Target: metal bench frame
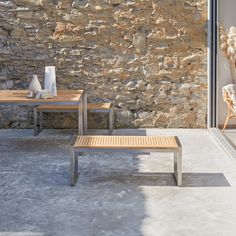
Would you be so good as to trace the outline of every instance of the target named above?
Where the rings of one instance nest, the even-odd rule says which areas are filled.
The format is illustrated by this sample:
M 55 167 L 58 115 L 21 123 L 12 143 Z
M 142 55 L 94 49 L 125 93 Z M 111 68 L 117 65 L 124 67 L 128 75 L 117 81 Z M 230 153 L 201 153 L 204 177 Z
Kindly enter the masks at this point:
M 128 148 L 124 149 L 108 148 L 82 148 L 76 147 L 74 146 L 71 151 L 70 160 L 70 180 L 71 186 L 75 185 L 78 178 L 78 159 L 79 155 L 81 157 L 86 153 L 90 152 L 91 153 L 107 153 L 107 154 L 116 152 L 117 153 L 133 153 L 138 151 L 147 152 L 171 153 L 175 154 L 174 155 L 174 175 L 176 180 L 177 186 L 181 187 L 182 185 L 182 147 L 178 137 L 175 136 L 175 139 L 178 146 L 178 148 L 170 148 L 166 149 L 160 148 L 152 149 L 138 148 L 132 149 Z
M 37 133 L 42 131 L 43 127 L 43 113 L 70 113 L 68 112 L 73 113 L 78 112 L 73 109 L 69 110 L 70 109 L 60 110 L 54 110 L 56 109 L 51 110 L 47 109 L 38 111 L 37 106 L 34 110 L 34 133 L 37 134 Z M 113 104 L 112 104 L 110 109 L 95 109 L 89 110 L 87 107 L 87 111 L 91 113 L 108 113 L 109 115 L 109 132 L 110 136 L 113 132 L 114 120 L 114 111 Z M 84 118 L 84 126 L 88 127 L 87 126 L 87 115 L 85 120 Z M 38 126 L 38 112 L 39 114 L 39 129 Z

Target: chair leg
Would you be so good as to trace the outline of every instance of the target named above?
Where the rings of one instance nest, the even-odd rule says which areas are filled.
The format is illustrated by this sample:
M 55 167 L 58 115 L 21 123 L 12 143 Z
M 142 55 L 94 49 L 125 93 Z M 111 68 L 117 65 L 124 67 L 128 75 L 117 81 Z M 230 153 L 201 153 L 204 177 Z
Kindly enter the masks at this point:
M 228 122 L 230 118 L 230 116 L 228 114 L 225 121 L 222 131 L 223 132 L 224 132 L 227 126 Z
M 112 135 L 113 131 L 114 117 L 114 112 L 113 107 L 111 110 L 110 108 L 109 115 L 109 134 Z
M 38 133 L 38 129 L 37 124 L 38 126 L 37 121 L 37 108 L 34 108 L 34 134 L 36 137 Z
M 78 153 L 74 150 L 72 148 L 70 158 L 70 180 L 71 186 L 74 186 L 77 180 L 78 176 Z

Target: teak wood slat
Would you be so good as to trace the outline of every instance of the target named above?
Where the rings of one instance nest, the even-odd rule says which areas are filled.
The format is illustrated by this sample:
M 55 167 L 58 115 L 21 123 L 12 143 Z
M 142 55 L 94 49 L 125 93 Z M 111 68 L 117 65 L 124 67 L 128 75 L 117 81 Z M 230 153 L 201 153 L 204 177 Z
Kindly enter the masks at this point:
M 41 105 L 37 107 L 37 110 L 40 111 L 67 111 L 65 110 L 74 111 L 72 110 L 76 111 L 78 110 L 78 106 L 72 105 L 49 105 L 45 104 L 47 105 Z M 107 110 L 111 109 L 112 105 L 112 103 L 88 103 L 87 105 L 87 109 L 90 110 Z
M 28 98 L 27 96 L 28 90 L 0 90 L 0 105 L 20 105 L 37 106 L 45 104 L 49 104 L 51 105 L 53 104 L 66 106 L 67 105 L 72 105 L 77 106 L 78 120 L 78 132 L 79 134 L 83 134 L 83 129 L 85 133 L 86 131 L 87 133 L 87 97 L 86 93 L 82 90 L 58 90 L 57 92 L 57 96 L 51 98 L 45 99 Z M 35 107 L 34 110 L 34 134 L 36 135 L 38 134 L 38 130 L 35 126 L 36 123 L 35 120 L 37 117 L 37 112 Z
M 169 152 L 174 154 L 174 174 L 178 186 L 182 186 L 182 147 L 179 140 L 177 136 L 168 136 L 170 137 L 162 136 L 78 136 L 78 137 L 73 147 L 70 158 L 70 171 L 71 185 L 74 186 L 78 177 L 78 156 L 83 157 L 84 153 L 89 152 L 104 151 L 109 152 L 113 154 L 116 150 L 119 152 L 127 151 L 148 150 L 152 152 Z
M 110 137 L 104 136 L 79 136 L 76 141 L 74 145 L 74 148 L 96 148 L 127 149 L 178 149 L 180 145 L 178 142 L 176 137 L 172 136 L 168 137 L 154 136 L 108 136 Z
M 43 103 L 48 102 L 46 103 L 61 102 L 77 102 L 81 98 L 83 91 L 81 90 L 58 90 L 58 95 L 55 97 L 47 99 L 43 99 L 29 98 L 26 97 L 28 91 L 26 90 L 0 90 L 0 103 Z

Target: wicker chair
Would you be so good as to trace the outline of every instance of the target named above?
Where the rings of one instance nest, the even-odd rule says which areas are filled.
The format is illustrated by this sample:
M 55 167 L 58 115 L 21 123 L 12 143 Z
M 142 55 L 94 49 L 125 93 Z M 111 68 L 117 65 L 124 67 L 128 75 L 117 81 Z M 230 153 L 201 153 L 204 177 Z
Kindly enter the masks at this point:
M 236 92 L 235 89 L 235 85 L 228 85 L 224 87 L 223 88 L 223 98 L 227 105 L 228 111 L 224 125 L 222 131 L 224 132 L 227 126 L 229 120 L 232 119 L 236 118 L 236 103 L 235 96 Z M 233 98 L 235 99 L 232 99 Z

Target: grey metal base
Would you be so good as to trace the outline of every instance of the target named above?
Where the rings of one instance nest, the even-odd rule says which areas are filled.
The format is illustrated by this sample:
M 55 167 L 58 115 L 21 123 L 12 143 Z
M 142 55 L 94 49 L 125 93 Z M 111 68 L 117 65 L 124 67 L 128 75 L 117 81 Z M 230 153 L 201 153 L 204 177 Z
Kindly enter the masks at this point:
M 51 111 L 47 109 L 48 110 L 42 110 L 38 111 L 36 107 L 34 110 L 34 135 L 36 136 L 42 131 L 43 127 L 43 113 L 47 112 L 50 113 L 58 113 L 71 112 L 75 112 L 75 110 L 55 110 Z M 109 133 L 111 136 L 113 132 L 114 116 L 114 111 L 113 106 L 111 109 L 107 110 L 91 110 L 87 112 L 96 113 L 108 113 L 109 115 Z M 84 116 L 84 122 L 87 128 L 87 115 L 86 118 Z M 39 114 L 39 126 L 38 123 L 38 112 Z
M 83 153 L 91 152 L 93 153 L 100 152 L 104 153 L 108 153 L 110 154 L 115 152 L 118 153 L 124 153 L 122 152 L 130 153 L 137 152 L 137 150 L 138 149 L 112 149 L 114 148 L 106 149 L 102 148 L 92 149 L 88 148 L 84 149 L 73 148 L 71 151 L 70 160 L 70 180 L 71 186 L 75 185 L 78 178 L 78 158 L 79 156 L 83 156 Z M 177 149 L 179 150 L 173 149 L 158 149 L 154 150 L 142 149 L 138 150 L 138 151 L 147 152 L 154 152 L 169 153 L 173 153 L 174 155 L 174 173 L 177 185 L 178 187 L 182 186 L 182 148 L 181 146 Z

